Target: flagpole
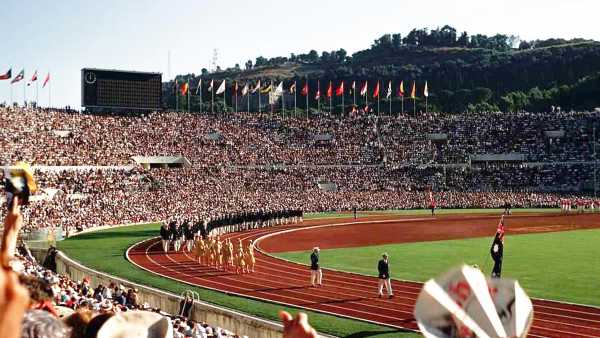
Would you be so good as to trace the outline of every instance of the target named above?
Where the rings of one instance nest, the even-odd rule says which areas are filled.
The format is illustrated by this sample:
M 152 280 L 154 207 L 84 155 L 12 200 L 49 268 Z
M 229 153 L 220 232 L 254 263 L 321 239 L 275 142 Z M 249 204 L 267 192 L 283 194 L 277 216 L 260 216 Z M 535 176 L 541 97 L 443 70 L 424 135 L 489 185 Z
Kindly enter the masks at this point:
M 353 105 L 356 106 L 356 84 L 357 83 L 353 82 L 354 83 L 353 94 Z
M 318 104 L 317 111 L 318 115 L 321 111 L 320 108 L 320 98 L 321 94 L 320 89 L 320 81 L 318 81 L 318 95 L 319 93 L 317 100 L 317 104 Z
M 380 90 L 381 92 L 380 84 L 378 80 L 377 84 L 378 92 L 377 99 L 378 115 L 379 117 L 380 115 L 380 96 L 381 96 L 379 92 Z
M 425 97 L 426 103 L 426 115 L 428 112 L 428 96 Z
M 341 116 L 343 117 L 345 114 L 344 102 L 345 90 L 343 90 L 342 93 L 342 105 Z M 342 89 L 344 89 L 343 86 Z
M 211 85 L 211 114 L 215 115 L 214 114 L 214 94 L 215 90 L 214 85 L 214 80 L 213 78 Z
M 200 78 L 199 89 L 199 95 L 200 105 L 199 110 L 202 114 L 203 111 L 203 107 L 202 88 L 202 78 Z
M 294 82 L 294 118 L 298 117 L 297 116 L 297 94 L 296 79 Z
M 49 108 L 51 108 L 52 107 L 51 102 L 51 88 L 52 84 L 51 81 L 48 82 L 49 86 Z
M 27 81 L 23 81 L 23 97 L 24 107 L 28 106 L 27 105 L 26 88 L 26 84 L 25 82 Z
M 306 96 L 306 115 L 307 121 L 309 118 L 309 89 L 308 91 L 307 89 Z M 307 88 L 308 89 L 308 82 L 306 77 L 305 81 L 305 85 Z
M 35 103 L 36 101 L 36 107 L 39 106 L 38 98 L 39 90 L 39 82 L 36 77 L 36 98 Z
M 281 93 L 281 112 L 284 118 L 285 118 L 285 86 L 284 88 L 282 83 L 281 88 L 283 91 Z
M 250 94 L 252 93 L 248 92 L 247 93 L 246 92 L 247 100 L 247 113 L 250 113 Z M 251 89 L 249 88 L 248 88 L 248 91 Z
M 191 111 L 190 106 L 190 90 L 191 92 L 190 83 L 190 79 L 188 75 L 187 88 L 187 93 L 186 91 L 187 96 L 187 102 L 188 114 Z
M 260 85 L 257 91 L 258 95 L 258 112 L 260 115 L 261 111 L 261 90 Z
M 234 86 L 235 94 L 235 112 L 237 115 L 238 109 L 238 103 L 237 82 L 236 82 Z
M 14 105 L 13 104 L 13 84 L 11 83 L 9 84 L 10 88 L 10 106 Z
M 389 114 L 391 117 L 392 113 L 392 96 L 390 91 L 389 102 Z
M 179 90 L 177 81 L 175 81 L 175 85 L 176 101 L 176 111 L 179 111 Z
M 404 114 L 404 95 L 402 95 L 401 98 L 401 113 Z
M 227 111 L 226 98 L 226 83 L 224 78 L 223 82 L 225 89 L 224 87 L 223 95 L 224 103 L 223 101 L 224 105 L 224 113 L 228 112 Z

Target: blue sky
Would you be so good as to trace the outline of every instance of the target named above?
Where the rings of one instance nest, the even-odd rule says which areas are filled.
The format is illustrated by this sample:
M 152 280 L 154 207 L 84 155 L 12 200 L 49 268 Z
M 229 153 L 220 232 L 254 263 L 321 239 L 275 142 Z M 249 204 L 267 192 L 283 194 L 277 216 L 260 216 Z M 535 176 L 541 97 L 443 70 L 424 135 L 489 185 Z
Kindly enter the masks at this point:
M 579 37 L 600 40 L 600 31 L 595 17 L 600 10 L 600 4 L 593 0 L 551 1 L 531 0 L 411 0 L 385 0 L 375 1 L 353 0 L 322 0 L 280 1 L 270 0 L 236 1 L 189 0 L 185 1 L 145 0 L 106 0 L 100 1 L 78 0 L 42 1 L 2 0 L 0 7 L 3 18 L 0 22 L 0 74 L 12 66 L 13 75 L 25 67 L 27 79 L 38 68 L 41 80 L 49 70 L 52 75 L 52 103 L 56 106 L 69 105 L 80 108 L 80 68 L 89 67 L 162 72 L 164 80 L 168 78 L 168 51 L 171 50 L 171 75 L 198 72 L 204 67 L 208 68 L 214 48 L 218 49 L 220 66 L 224 68 L 238 63 L 242 65 L 249 59 L 253 60 L 258 56 L 272 57 L 307 52 L 312 49 L 329 51 L 344 48 L 350 53 L 368 47 L 374 39 L 385 33 L 406 33 L 414 27 L 434 27 L 450 24 L 462 32 L 490 34 L 500 33 L 517 35 L 524 39 L 559 37 L 568 38 Z M 10 99 L 9 81 L 1 81 L 0 86 L 0 103 Z M 13 87 L 13 99 L 23 101 L 23 86 L 19 84 Z M 48 93 L 40 89 L 40 105 L 48 105 Z M 31 99 L 36 89 L 29 87 L 26 95 Z

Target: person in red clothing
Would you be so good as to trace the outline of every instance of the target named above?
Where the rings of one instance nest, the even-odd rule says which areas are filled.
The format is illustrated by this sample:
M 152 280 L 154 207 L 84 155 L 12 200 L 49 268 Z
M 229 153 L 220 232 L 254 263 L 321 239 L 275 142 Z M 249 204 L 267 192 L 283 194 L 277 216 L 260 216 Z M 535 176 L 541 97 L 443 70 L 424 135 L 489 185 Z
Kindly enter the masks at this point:
M 431 210 L 431 215 L 434 216 L 436 205 L 435 199 L 434 199 L 432 190 L 429 191 L 429 196 L 430 204 L 429 206 Z

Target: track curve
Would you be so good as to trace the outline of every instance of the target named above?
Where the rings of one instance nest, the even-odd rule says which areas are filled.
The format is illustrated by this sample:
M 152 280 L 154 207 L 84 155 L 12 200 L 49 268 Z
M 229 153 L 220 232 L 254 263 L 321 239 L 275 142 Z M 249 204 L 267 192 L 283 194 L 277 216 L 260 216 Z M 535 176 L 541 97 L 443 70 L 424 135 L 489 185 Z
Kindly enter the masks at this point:
M 267 253 L 282 243 L 291 244 L 279 235 L 288 232 L 308 233 L 336 229 L 348 226 L 388 226 L 404 222 L 403 229 L 410 229 L 411 224 L 419 223 L 421 232 L 424 223 L 435 223 L 435 220 L 426 219 L 388 218 L 377 217 L 354 221 L 349 219 L 308 221 L 302 224 L 261 229 L 225 235 L 233 239 L 258 240 L 260 249 L 256 251 L 256 273 L 240 275 L 198 265 L 192 254 L 185 252 L 173 252 L 163 253 L 157 237 L 136 244 L 127 251 L 127 257 L 134 264 L 153 273 L 185 283 L 250 298 L 268 301 L 392 327 L 402 330 L 418 330 L 413 315 L 413 307 L 422 286 L 422 283 L 392 280 L 395 297 L 391 299 L 379 299 L 376 293 L 378 280 L 373 277 L 324 269 L 324 286 L 320 288 L 310 288 L 308 266 L 275 258 Z M 600 308 L 542 300 L 534 300 L 535 318 L 529 337 L 600 337 Z M 497 217 L 480 216 L 478 223 L 485 223 L 488 218 L 494 228 Z M 532 222 L 532 231 L 538 231 L 539 226 Z M 515 226 L 515 232 L 526 232 L 523 228 Z M 272 236 L 270 240 L 259 241 L 266 236 Z M 557 231 L 553 227 L 542 231 Z M 437 232 L 445 232 L 437 226 Z M 471 219 L 475 217 L 466 217 L 461 220 Z M 445 222 L 455 219 L 448 217 Z

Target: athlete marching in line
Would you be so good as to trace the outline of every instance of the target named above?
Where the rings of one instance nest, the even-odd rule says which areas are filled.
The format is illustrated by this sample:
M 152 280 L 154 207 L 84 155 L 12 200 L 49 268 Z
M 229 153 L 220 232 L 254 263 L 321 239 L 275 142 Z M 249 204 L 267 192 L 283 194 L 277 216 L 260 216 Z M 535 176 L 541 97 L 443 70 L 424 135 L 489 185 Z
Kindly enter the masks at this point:
M 237 264 L 236 269 L 236 273 L 239 274 L 245 274 L 246 272 L 245 259 L 245 254 L 241 240 L 240 240 L 238 244 L 238 246 L 236 256 Z
M 255 263 L 254 248 L 254 244 L 252 240 L 249 240 L 246 248 L 246 252 L 247 252 L 245 261 L 247 268 L 248 272 L 254 272 Z

